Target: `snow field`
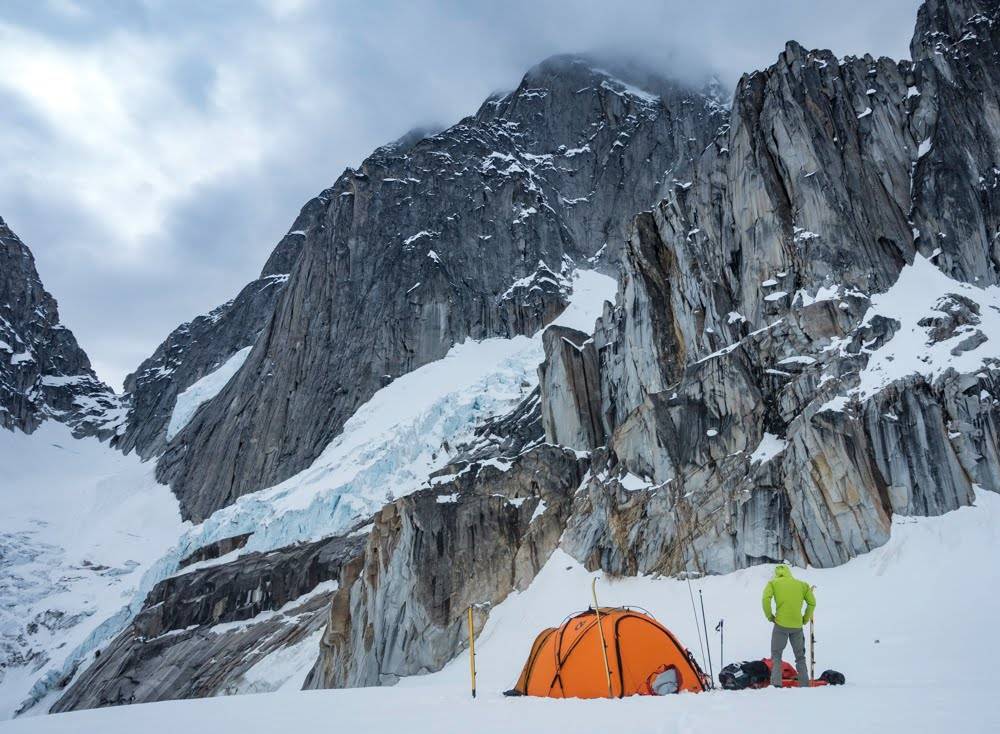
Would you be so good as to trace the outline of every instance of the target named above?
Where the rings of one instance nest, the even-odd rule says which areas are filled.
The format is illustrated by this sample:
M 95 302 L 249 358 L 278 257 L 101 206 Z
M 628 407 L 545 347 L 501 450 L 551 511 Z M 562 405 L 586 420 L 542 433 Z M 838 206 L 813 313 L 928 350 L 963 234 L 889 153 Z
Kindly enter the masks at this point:
M 940 517 L 898 520 L 889 544 L 838 568 L 795 570 L 796 575 L 817 585 L 817 669 L 834 668 L 846 673 L 848 685 L 804 691 L 794 689 L 709 693 L 607 700 L 505 699 L 500 692 L 514 683 L 536 633 L 588 605 L 590 573 L 558 550 L 526 591 L 513 594 L 495 608 L 477 641 L 478 699 L 469 698 L 468 659 L 462 654 L 438 673 L 404 679 L 396 687 L 298 692 L 160 703 L 17 720 L 0 725 L 3 733 L 48 734 L 78 732 L 174 734 L 178 728 L 226 734 L 324 729 L 364 732 L 587 732 L 635 731 L 681 733 L 728 731 L 808 731 L 812 734 L 947 732 L 992 732 L 1000 730 L 1000 715 L 992 672 L 1000 649 L 1000 637 L 991 626 L 1000 612 L 1000 599 L 996 594 L 1000 571 L 992 559 L 1000 536 L 1000 496 L 980 492 L 976 505 Z M 760 609 L 760 594 L 772 567 L 757 567 L 736 573 L 692 582 L 695 599 L 704 594 L 715 668 L 718 673 L 718 637 L 711 631 L 720 616 L 726 619 L 726 662 L 765 656 L 770 631 Z M 629 604 L 646 608 L 700 656 L 687 583 L 647 577 L 598 581 L 601 605 Z
M 175 401 L 175 406 L 166 430 L 166 437 L 168 441 L 172 439 L 188 424 L 200 405 L 217 395 L 240 369 L 251 351 L 252 345 L 242 348 L 229 357 L 225 362 L 212 372 L 206 375 L 179 394 Z
M 509 411 L 537 384 L 537 366 L 545 357 L 540 333 L 531 338 L 469 340 L 452 348 L 446 357 L 396 379 L 363 405 L 310 467 L 278 485 L 243 497 L 196 526 L 181 521 L 170 489 L 155 482 L 153 464 L 144 465 L 92 439 L 78 441 L 62 426 L 50 421 L 31 436 L 0 431 L 0 465 L 11 468 L 13 481 L 1 489 L 15 519 L 4 530 L 30 529 L 33 542 L 46 544 L 48 555 L 34 564 L 44 580 L 16 593 L 16 604 L 0 607 L 0 642 L 21 632 L 20 622 L 54 607 L 69 615 L 87 614 L 39 645 L 50 661 L 36 669 L 34 665 L 0 671 L 0 718 L 11 717 L 31 690 L 40 701 L 30 713 L 41 714 L 56 696 L 51 687 L 72 670 L 74 664 L 116 634 L 140 608 L 150 588 L 178 570 L 179 561 L 204 544 L 246 532 L 254 532 L 245 548 L 180 571 L 231 561 L 243 553 L 269 550 L 301 541 L 320 539 L 344 531 L 385 504 L 388 489 L 396 498 L 421 488 L 430 473 L 450 460 L 441 444 L 460 444 L 486 418 Z M 615 279 L 588 270 L 574 273 L 570 304 L 554 323 L 590 332 L 606 300 L 614 300 Z M 177 397 L 170 430 L 180 431 L 201 404 L 220 391 L 249 354 L 249 346 Z M 297 657 L 279 651 L 261 662 L 249 687 L 254 690 L 279 688 L 287 678 L 279 668 Z M 104 565 L 129 563 L 126 574 L 111 583 L 99 574 L 85 573 L 65 584 L 82 558 Z M 0 590 L 22 588 L 28 560 L 0 563 Z
M 0 491 L 4 520 L 0 540 L 0 644 L 31 658 L 25 664 L 0 669 L 0 717 L 11 717 L 38 679 L 60 676 L 64 666 L 102 623 L 118 614 L 136 592 L 143 572 L 169 549 L 183 529 L 176 501 L 168 488 L 155 482 L 152 464 L 143 465 L 136 456 L 126 456 L 93 438 L 75 439 L 65 425 L 46 420 L 31 436 L 17 431 L 0 431 L 0 462 L 5 476 Z

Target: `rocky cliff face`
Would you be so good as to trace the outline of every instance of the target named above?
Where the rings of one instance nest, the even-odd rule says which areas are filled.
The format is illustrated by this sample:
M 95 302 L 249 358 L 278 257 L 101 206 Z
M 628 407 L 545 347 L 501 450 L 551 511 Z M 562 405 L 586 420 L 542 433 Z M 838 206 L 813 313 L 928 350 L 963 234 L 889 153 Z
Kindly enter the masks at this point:
M 972 502 L 974 485 L 996 489 L 996 346 L 1000 333 L 992 331 L 1000 240 L 998 209 L 1000 12 L 995 3 L 927 3 L 920 9 L 911 62 L 833 56 L 789 44 L 771 69 L 743 77 L 736 91 L 730 127 L 700 158 L 690 179 L 637 221 L 626 251 L 618 305 L 606 313 L 594 337 L 601 364 L 602 405 L 610 449 L 578 500 L 563 545 L 578 557 L 612 572 L 727 571 L 766 559 L 833 566 L 886 541 L 892 514 L 936 514 Z
M 543 336 L 546 358 L 539 370 L 541 422 L 546 439 L 552 443 L 586 451 L 605 444 L 604 426 L 601 417 L 601 400 L 597 352 L 592 338 L 580 331 L 552 326 Z
M 316 634 L 323 626 L 343 566 L 359 555 L 363 538 L 350 536 L 303 544 L 266 553 L 250 553 L 230 562 L 202 562 L 160 582 L 151 591 L 140 614 L 80 673 L 52 708 L 51 712 L 182 698 L 192 698 L 244 691 L 261 691 L 246 674 L 269 654 L 307 642 L 312 648 Z
M 466 642 L 466 610 L 472 606 L 479 630 L 491 608 L 515 589 L 525 589 L 556 547 L 587 461 L 569 450 L 546 445 L 526 452 L 510 462 L 476 462 L 434 487 L 389 504 L 376 517 L 363 554 L 342 577 L 341 586 L 332 603 L 317 662 L 305 685 L 312 688 L 376 685 L 395 682 L 399 677 L 441 669 Z
M 72 332 L 60 323 L 57 304 L 41 283 L 31 251 L 0 218 L 0 427 L 32 433 L 44 419 L 53 419 L 68 424 L 76 435 L 98 435 L 106 437 L 115 433 L 121 422 L 121 408 L 116 394 L 95 375 L 85 352 L 79 347 Z
M 166 448 L 168 428 L 178 395 L 204 377 L 216 370 L 237 352 L 253 344 L 273 313 L 274 306 L 304 241 L 304 235 L 320 203 L 314 199 L 305 206 L 288 234 L 281 240 L 264 267 L 259 278 L 245 286 L 236 297 L 208 313 L 178 327 L 166 339 L 125 381 L 123 401 L 127 408 L 127 419 L 121 435 L 114 444 L 127 453 L 134 450 L 144 458 L 159 455 Z
M 58 710 L 242 689 L 258 650 L 274 651 L 323 629 L 308 687 L 375 685 L 441 667 L 464 647 L 463 612 L 473 606 L 478 630 L 494 604 L 528 584 L 556 546 L 607 574 L 721 572 L 780 559 L 819 566 L 835 565 L 886 542 L 894 515 L 938 514 L 973 502 L 976 487 L 1000 492 L 1000 256 L 1000 3 L 927 0 L 918 16 L 911 61 L 836 56 L 789 43 L 774 65 L 740 80 L 728 118 L 705 98 L 651 82 L 632 87 L 579 61 L 560 59 L 533 69 L 515 92 L 488 101 L 477 115 L 436 136 L 385 146 L 306 208 L 288 281 L 257 325 L 242 334 L 255 344 L 245 365 L 175 438 L 130 439 L 154 453 L 167 446 L 158 468 L 195 520 L 306 465 L 363 399 L 385 382 L 441 356 L 456 339 L 536 332 L 562 307 L 570 267 L 620 263 L 619 293 L 591 334 L 555 327 L 546 332 L 538 386 L 508 414 L 487 420 L 422 491 L 389 502 L 360 533 L 222 562 L 218 558 L 248 542 L 244 534 L 196 550 L 186 572 L 156 587 L 138 618 L 72 683 Z M 636 217 L 648 192 L 662 200 Z M 203 363 L 217 364 L 242 338 Z
M 711 138 L 726 115 L 712 99 L 662 80 L 645 80 L 653 90 L 639 89 L 577 58 L 556 58 L 532 69 L 514 92 L 488 100 L 476 115 L 431 138 L 383 147 L 318 198 L 302 231 L 301 253 L 246 363 L 216 398 L 206 403 L 163 453 L 157 475 L 173 487 L 187 516 L 199 520 L 245 493 L 276 483 L 306 467 L 337 433 L 355 409 L 388 381 L 442 356 L 461 339 L 533 333 L 553 318 L 565 304 L 565 277 L 573 266 L 595 256 L 601 262 L 615 261 L 624 226 L 633 211 L 649 205 Z

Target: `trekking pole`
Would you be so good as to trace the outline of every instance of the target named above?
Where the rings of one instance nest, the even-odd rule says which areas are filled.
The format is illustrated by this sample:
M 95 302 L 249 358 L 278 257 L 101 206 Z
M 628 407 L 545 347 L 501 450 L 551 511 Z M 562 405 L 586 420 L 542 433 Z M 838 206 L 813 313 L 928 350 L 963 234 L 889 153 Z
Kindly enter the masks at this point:
M 810 669 L 809 673 L 811 681 L 815 679 L 815 646 L 814 623 L 814 615 L 810 620 Z M 814 591 L 816 587 L 812 586 L 810 590 Z
M 468 624 L 470 660 L 471 688 L 472 697 L 476 698 L 476 676 L 475 653 L 474 625 L 473 618 L 473 610 L 471 604 L 468 609 Z
M 724 619 L 720 619 L 715 629 L 720 635 L 720 674 L 724 663 Z
M 613 698 L 611 677 L 607 654 L 606 644 L 602 627 L 598 601 L 596 593 L 596 576 L 592 581 L 592 593 L 599 637 L 606 676 L 609 698 Z
M 708 643 L 707 626 L 705 619 L 705 614 L 702 590 L 699 589 L 699 598 L 701 606 L 702 618 L 702 623 L 704 630 L 707 652 L 710 676 L 714 685 L 714 674 L 710 646 Z

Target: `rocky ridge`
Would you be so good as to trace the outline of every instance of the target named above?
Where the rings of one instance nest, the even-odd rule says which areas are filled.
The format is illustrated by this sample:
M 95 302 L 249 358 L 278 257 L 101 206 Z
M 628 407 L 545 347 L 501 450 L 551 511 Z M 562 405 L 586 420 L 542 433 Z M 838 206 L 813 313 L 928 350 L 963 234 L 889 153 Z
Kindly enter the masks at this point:
M 96 377 L 86 353 L 79 346 L 72 332 L 61 324 L 56 301 L 45 289 L 38 275 L 32 253 L 4 221 L 0 218 L 0 428 L 33 432 L 43 420 L 53 419 L 69 425 L 77 436 L 97 435 L 105 438 L 119 431 L 122 420 L 122 412 L 119 399 L 111 388 Z
M 602 404 L 609 449 L 582 492 L 564 539 L 564 548 L 593 566 L 617 573 L 698 571 L 720 573 L 758 562 L 785 559 L 818 566 L 836 565 L 885 542 L 893 514 L 937 514 L 972 502 L 974 486 L 997 490 L 997 422 L 995 333 L 988 325 L 995 311 L 1000 239 L 998 171 L 1000 132 L 997 126 L 1000 13 L 996 3 L 929 3 L 920 8 L 911 62 L 835 56 L 789 43 L 774 67 L 743 77 L 736 91 L 729 130 L 704 152 L 687 184 L 637 220 L 627 248 L 617 305 L 599 322 L 594 341 L 600 357 Z
M 303 221 L 301 251 L 262 331 L 242 368 L 168 445 L 158 464 L 158 476 L 176 491 L 186 516 L 199 520 L 247 492 L 275 484 L 309 465 L 357 407 L 388 382 L 441 356 L 462 339 L 533 334 L 565 306 L 566 278 L 574 263 L 615 261 L 625 222 L 633 212 L 650 204 L 712 137 L 726 114 L 711 97 L 659 79 L 651 92 L 622 81 L 579 57 L 556 57 L 531 70 L 514 92 L 487 100 L 477 114 L 430 138 L 385 146 L 309 204 L 308 223 Z
M 249 553 L 234 561 L 215 564 L 210 560 L 194 564 L 158 583 L 148 594 L 143 610 L 103 650 L 99 650 L 53 706 L 51 712 L 172 699 L 266 690 L 252 685 L 248 672 L 267 655 L 305 643 L 314 646 L 316 634 L 322 629 L 344 565 L 357 556 L 364 538 L 347 536 L 284 548 L 268 553 Z
M 377 685 L 441 667 L 463 648 L 463 613 L 472 605 L 478 626 L 512 589 L 525 587 L 555 547 L 606 573 L 721 573 L 765 561 L 834 566 L 886 542 L 894 515 L 938 514 L 973 502 L 976 489 L 1000 490 L 996 339 L 1000 339 L 998 140 L 1000 8 L 997 2 L 926 0 L 918 16 L 911 61 L 836 56 L 789 43 L 774 65 L 740 80 L 726 127 L 709 137 L 684 175 L 652 182 L 663 198 L 591 264 L 621 263 L 619 294 L 590 334 L 558 327 L 547 330 L 538 387 L 508 415 L 490 419 L 423 491 L 389 502 L 369 525 L 331 543 L 356 542 L 323 577 L 338 584 L 291 624 L 322 636 L 307 687 Z M 497 148 L 516 114 L 522 130 L 561 123 L 531 109 L 562 94 L 538 82 L 536 70 L 515 93 L 487 101 L 479 115 L 434 138 L 384 148 L 319 198 L 318 234 L 308 235 L 244 368 L 170 444 L 160 466 L 196 519 L 253 487 L 238 478 L 262 469 L 276 477 L 305 461 L 312 450 L 266 434 L 271 422 L 305 426 L 287 441 L 314 441 L 364 394 L 333 391 L 306 367 L 318 353 L 328 376 L 377 384 L 440 354 L 435 348 L 464 336 L 511 335 L 541 329 L 562 306 L 568 269 L 595 256 L 597 240 L 572 237 L 550 186 L 564 174 L 537 161 L 554 148 Z M 190 574 L 214 581 L 196 594 L 165 586 L 103 656 L 80 674 L 57 707 L 61 709 L 238 690 L 261 636 L 229 637 L 221 664 L 198 648 L 219 622 L 208 601 L 243 598 L 242 560 L 215 559 L 246 540 L 200 551 Z M 450 202 L 466 176 L 484 176 L 503 206 L 474 215 L 504 249 L 488 253 L 487 268 L 504 279 L 478 271 Z M 392 331 L 353 351 L 358 327 L 303 306 L 355 303 L 360 287 L 380 306 L 363 317 Z M 387 234 L 373 224 L 389 185 L 406 187 L 393 202 L 398 209 L 437 197 L 444 209 L 400 220 L 408 227 Z M 141 645 L 145 624 L 154 625 L 156 654 L 185 665 L 198 686 L 186 687 L 164 675 Z M 635 112 L 644 96 L 602 77 L 595 96 Z M 308 410 L 287 396 L 279 412 L 268 391 L 291 385 L 323 398 Z M 429 276 L 430 289 L 406 310 L 377 284 L 417 294 Z M 285 623 L 265 629 L 269 652 L 291 643 Z M 216 452 L 217 470 L 199 487 L 186 477 Z M 451 159 L 431 186 L 425 170 L 447 144 Z M 519 239 L 503 229 L 531 223 L 531 234 Z M 497 125 L 487 139 L 477 120 L 483 115 Z M 233 429 L 228 412 L 255 416 Z M 397 244 L 373 250 L 374 233 Z M 169 626 L 159 622 L 160 606 L 171 607 Z M 256 455 L 248 464 L 232 459 L 240 450 Z M 235 466 L 220 488 L 207 486 Z M 283 550 L 263 565 L 280 568 Z M 313 578 L 295 588 L 308 595 Z

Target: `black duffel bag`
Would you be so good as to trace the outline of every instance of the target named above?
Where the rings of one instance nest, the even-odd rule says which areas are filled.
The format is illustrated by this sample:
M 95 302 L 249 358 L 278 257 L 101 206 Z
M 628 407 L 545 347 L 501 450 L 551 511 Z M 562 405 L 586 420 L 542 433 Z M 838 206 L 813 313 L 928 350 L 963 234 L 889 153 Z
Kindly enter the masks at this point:
M 770 671 L 766 663 L 760 660 L 729 664 L 719 672 L 719 681 L 723 689 L 730 690 L 739 690 L 766 685 L 770 677 Z

